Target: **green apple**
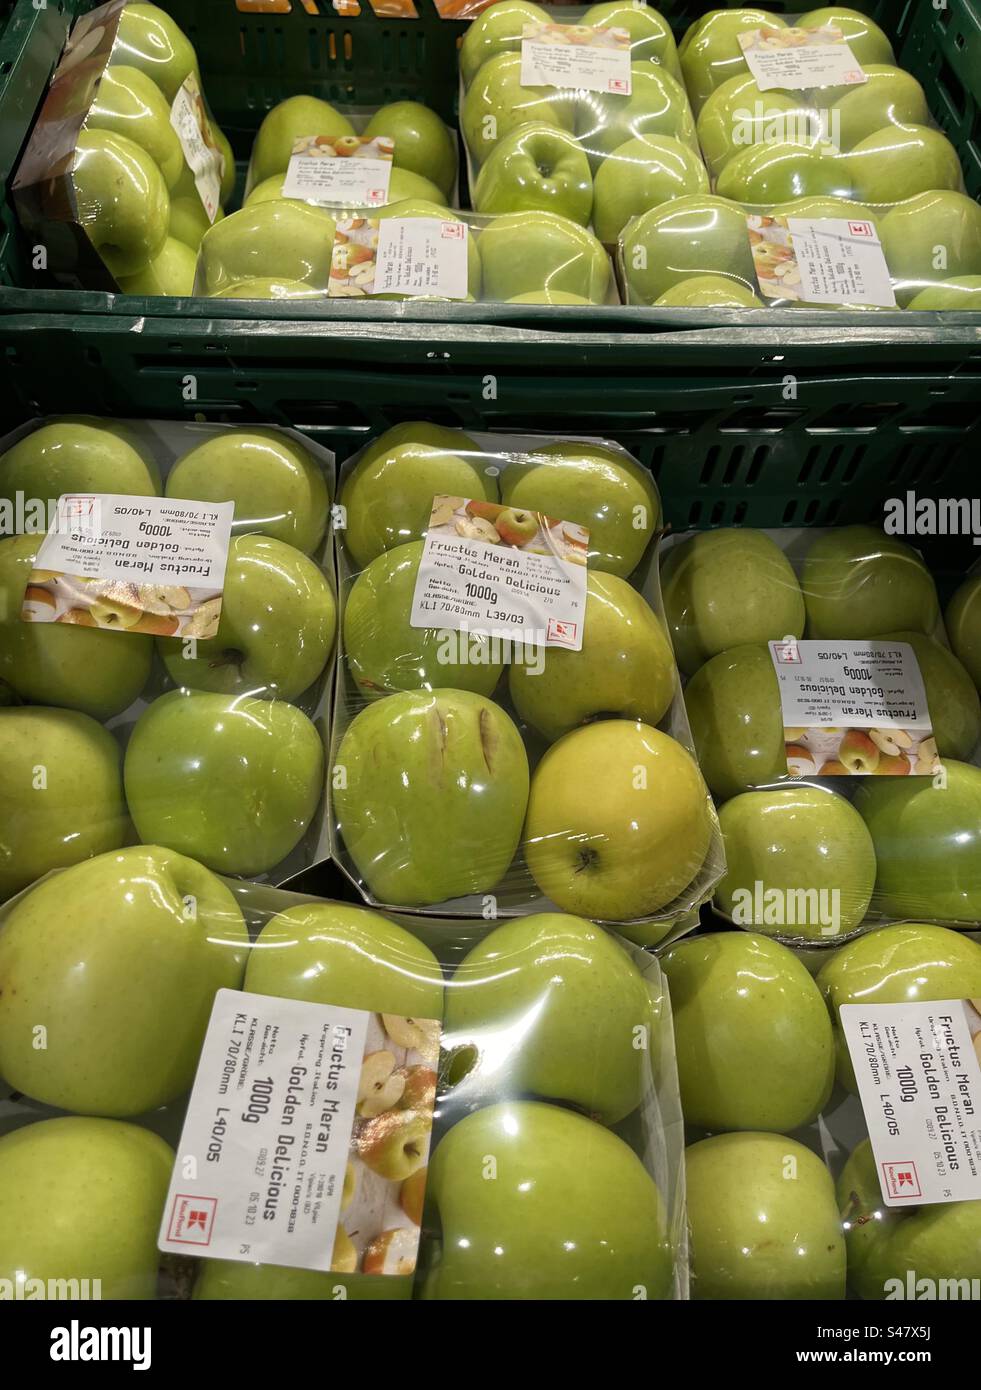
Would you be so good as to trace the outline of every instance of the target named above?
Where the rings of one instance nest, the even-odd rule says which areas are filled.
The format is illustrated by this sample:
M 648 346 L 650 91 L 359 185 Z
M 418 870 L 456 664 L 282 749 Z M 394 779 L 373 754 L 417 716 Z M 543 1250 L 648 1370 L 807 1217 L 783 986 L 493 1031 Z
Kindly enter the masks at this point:
M 129 809 L 140 838 L 194 855 L 210 868 L 222 873 L 255 876 L 271 870 L 297 846 L 311 822 L 323 792 L 323 751 L 319 732 L 303 712 L 286 702 L 177 689 L 154 700 L 136 721 L 127 749 L 123 771 Z
M 190 74 L 197 74 L 198 68 L 195 52 L 189 40 L 172 18 L 156 5 L 145 3 L 127 3 L 121 13 L 110 60 L 113 66 L 120 64 L 137 68 L 153 79 L 169 103 L 173 102 L 178 90 Z
M 135 295 L 184 297 L 192 295 L 197 261 L 196 253 L 181 241 L 168 237 L 159 253 L 146 268 L 135 275 L 118 277 L 119 288 L 123 293 Z
M 706 1130 L 793 1131 L 814 1121 L 828 1102 L 834 1081 L 834 1039 L 830 1020 L 820 992 L 807 969 L 788 948 L 759 934 L 726 931 L 695 936 L 671 945 L 661 959 L 670 990 L 681 1101 L 687 1125 Z
M 496 501 L 496 483 L 483 472 L 481 453 L 475 443 L 461 432 L 421 421 L 398 424 L 367 446 L 342 485 L 339 498 L 345 521 L 344 538 L 347 551 L 360 570 L 382 552 L 423 536 L 428 528 L 434 497 L 440 494 Z
M 846 198 L 852 194 L 851 170 L 829 141 L 799 142 L 786 140 L 751 146 L 733 155 L 716 181 L 719 195 L 742 203 L 767 207 L 805 196 L 832 196 Z
M 901 126 L 892 125 L 861 140 L 841 158 L 853 196 L 863 202 L 873 204 L 896 204 L 925 193 L 941 190 L 959 191 L 963 189 L 963 174 L 958 153 L 946 136 L 936 129 L 924 125 L 910 124 Z
M 977 689 L 981 692 L 981 574 L 967 580 L 955 593 L 946 611 L 945 620 L 947 630 L 954 653 L 970 675 Z
M 201 242 L 198 275 L 203 293 L 212 295 L 233 284 L 256 278 L 280 278 L 302 282 L 325 293 L 328 285 L 336 226 L 334 218 L 326 209 L 292 200 L 281 199 L 251 205 L 218 222 L 205 233 Z
M 829 132 L 842 151 L 852 150 L 860 141 L 887 130 L 889 126 L 928 125 L 931 118 L 928 104 L 922 87 L 912 75 L 899 68 L 886 64 L 876 64 L 864 69 L 866 83 L 848 88 L 832 104 L 829 111 Z
M 95 98 L 85 119 L 85 130 L 107 130 L 126 137 L 144 149 L 157 164 L 168 188 L 173 189 L 186 165 L 180 141 L 170 122 L 170 108 L 156 83 L 137 68 L 115 65 L 107 68 L 100 81 Z
M 24 436 L 0 457 L 0 508 L 13 507 L 18 494 L 44 501 L 44 516 L 39 510 L 29 530 L 47 532 L 51 512 L 60 496 L 67 493 L 114 492 L 137 496 L 159 496 L 161 489 L 160 473 L 155 460 L 139 438 L 124 425 L 89 416 L 62 416 Z M 3 524 L 0 531 L 9 535 L 14 526 Z
M 442 202 L 444 196 L 439 188 L 427 178 L 403 168 L 393 167 L 390 174 L 388 197 L 390 203 L 419 199 L 438 204 Z M 282 198 L 285 176 L 280 172 L 254 186 L 244 202 L 245 207 L 259 202 L 272 201 Z M 293 199 L 299 203 L 306 203 L 301 199 Z
M 838 1079 L 841 1085 L 854 1093 L 857 1088 L 852 1064 L 840 1025 L 840 1006 L 847 1004 L 866 1004 L 870 1006 L 974 997 L 981 991 L 981 947 L 960 933 L 929 924 L 910 922 L 881 928 L 860 937 L 836 950 L 819 972 L 816 979 L 835 1025 Z
M 825 131 L 820 114 L 798 94 L 781 90 L 761 90 L 756 81 L 747 71 L 730 78 L 714 91 L 704 104 L 697 121 L 697 133 L 707 167 L 713 178 L 717 179 L 730 160 L 748 147 L 756 147 L 777 141 L 810 144 Z
M 276 174 L 286 173 L 295 142 L 300 138 L 317 136 L 334 137 L 356 134 L 348 118 L 328 103 L 310 95 L 296 95 L 278 103 L 264 117 L 256 135 L 252 150 L 249 173 L 249 188 Z
M 679 197 L 708 192 L 709 182 L 705 167 L 689 146 L 669 136 L 646 135 L 628 141 L 605 158 L 597 171 L 593 192 L 593 226 L 598 238 L 605 243 L 614 243 L 632 217 Z
M 500 646 L 477 632 L 465 635 L 440 629 L 412 627 L 410 623 L 412 600 L 424 542 L 412 541 L 376 556 L 355 580 L 344 606 L 344 650 L 349 672 L 361 696 L 371 699 L 400 690 L 452 688 L 490 697 L 498 684 L 504 664 Z
M 675 739 L 643 723 L 626 720 L 603 720 L 572 731 L 550 747 L 534 771 L 528 802 L 524 849 L 528 868 L 540 890 L 560 909 L 597 920 L 626 922 L 656 913 L 679 897 L 702 868 L 711 842 L 714 821 L 707 790 L 692 755 Z
M 419 198 L 411 198 L 398 202 L 389 202 L 374 213 L 379 219 L 394 218 L 417 218 L 434 219 L 441 222 L 462 220 L 457 214 L 448 210 L 444 207 Z M 481 264 L 476 241 L 472 232 L 468 229 L 466 233 L 467 249 L 467 283 L 469 292 L 465 298 L 472 303 L 480 296 L 481 284 Z M 403 300 L 416 297 L 397 293 L 377 295 L 380 299 Z
M 531 210 L 500 215 L 483 227 L 478 240 L 484 299 L 506 300 L 517 294 L 545 287 L 580 294 L 595 303 L 603 303 L 609 295 L 612 277 L 609 258 L 601 243 L 588 230 L 556 212 Z
M 0 1138 L 0 1278 L 18 1290 L 7 1297 L 37 1298 L 35 1279 L 49 1288 L 41 1297 L 101 1298 L 107 1300 L 150 1300 L 156 1297 L 159 1258 L 157 1238 L 174 1162 L 173 1152 L 161 1137 L 139 1126 L 101 1118 L 62 1117 L 27 1124 Z M 49 1290 L 51 1281 L 66 1292 L 57 1295 Z M 69 1281 L 78 1287 L 89 1293 L 71 1292 Z
M 773 212 L 783 217 L 846 219 L 870 221 L 875 227 L 879 225 L 876 218 L 869 209 L 851 200 L 836 197 L 814 196 L 807 196 L 778 204 L 774 207 Z M 840 308 L 845 306 L 811 306 L 810 307 L 831 307 Z
M 865 15 L 852 9 L 834 5 L 813 10 L 800 16 L 796 21 L 797 27 L 807 29 L 831 27 L 841 30 L 847 44 L 856 60 L 864 70 L 870 65 L 893 64 L 895 59 L 891 43 L 881 29 Z
M 698 147 L 694 121 L 683 86 L 665 69 L 645 62 L 631 64 L 631 94 L 626 96 L 588 91 L 579 93 L 575 131 L 595 170 L 605 157 L 629 141 L 654 136 L 669 136 L 688 146 L 697 154 Z
M 679 50 L 683 77 L 693 106 L 697 114 L 714 91 L 734 76 L 744 76 L 748 70 L 743 50 L 739 43 L 738 35 L 761 27 L 786 28 L 785 19 L 764 9 L 745 7 L 737 10 L 714 10 L 705 15 L 689 29 Z
M 943 1286 L 954 1284 L 953 1298 L 970 1296 L 962 1290 L 969 1281 L 981 1281 L 981 1200 L 932 1204 L 920 1206 L 887 1207 L 882 1198 L 878 1169 L 869 1139 L 861 1141 L 848 1160 L 837 1183 L 839 1207 L 846 1238 L 849 1288 L 861 1299 L 872 1301 L 900 1297 L 944 1297 Z M 919 1280 L 927 1280 L 929 1293 L 920 1293 Z M 911 1275 L 915 1292 L 909 1292 Z
M 376 900 L 402 906 L 426 906 L 468 894 L 492 892 L 507 872 L 517 848 L 528 797 L 528 761 L 520 735 L 506 713 L 487 699 L 471 692 L 441 689 L 399 692 L 366 706 L 351 722 L 340 741 L 332 774 L 334 819 L 350 857 Z
M 736 646 L 707 660 L 692 676 L 685 689 L 684 697 L 699 764 L 710 790 L 721 801 L 748 790 L 788 777 L 783 720 L 778 682 L 767 646 Z
M 659 12 L 643 3 L 636 3 L 632 0 L 607 0 L 591 7 L 578 22 L 596 28 L 611 28 L 626 29 L 630 37 L 631 62 L 651 62 L 661 66 L 680 82 L 682 75 L 674 38 L 669 25 Z
M 940 758 L 969 759 L 981 736 L 981 702 L 971 676 L 954 654 L 944 645 L 933 638 L 915 631 L 899 631 L 885 634 L 883 640 L 904 642 L 912 647 L 925 685 L 928 709 Z
M 21 605 L 34 568 L 39 541 L 33 534 L 0 540 L 0 676 L 24 701 L 79 710 L 103 721 L 128 708 L 144 689 L 151 672 L 152 640 L 146 635 L 93 629 L 70 622 L 46 623 L 23 622 L 20 618 Z
M 637 568 L 651 539 L 662 524 L 661 503 L 651 473 L 626 453 L 597 442 L 565 440 L 537 446 L 523 458 L 514 459 L 506 468 L 501 479 L 502 500 L 510 506 L 523 508 L 584 526 L 589 530 L 588 564 L 591 571 L 602 571 L 625 579 Z
M 394 140 L 394 165 L 422 177 L 436 185 L 444 199 L 451 195 L 456 183 L 458 158 L 456 137 L 435 112 L 416 101 L 398 101 L 382 107 L 373 115 L 363 133 L 365 137 L 388 136 Z
M 575 1112 L 540 1103 L 515 1101 L 485 1107 L 456 1123 L 438 1144 L 430 1164 L 428 1192 L 442 1227 L 442 1238 L 419 1294 L 427 1300 L 629 1300 L 638 1298 L 665 1299 L 672 1295 L 673 1259 L 663 1201 L 656 1185 L 635 1153 L 616 1135 Z M 495 1181 L 486 1181 L 487 1154 L 496 1159 Z
M 339 1271 L 337 1267 L 327 1272 L 284 1266 L 251 1264 L 243 1262 L 207 1259 L 200 1262 L 192 1299 L 206 1301 L 279 1301 L 402 1300 L 411 1297 L 411 1279 L 391 1276 L 381 1277 Z M 343 1227 L 338 1227 L 338 1235 L 344 1234 Z
M 327 483 L 319 462 L 292 436 L 276 430 L 236 428 L 213 433 L 179 458 L 167 477 L 167 497 L 206 502 L 234 501 L 233 536 L 260 532 L 311 555 L 320 546 L 325 532 L 330 498 Z
M 745 792 L 726 802 L 718 814 L 725 845 L 727 872 L 716 891 L 716 906 L 743 926 L 751 924 L 765 933 L 825 942 L 839 934 L 848 935 L 861 925 L 869 908 L 876 877 L 876 861 L 872 838 L 860 815 L 848 801 L 829 788 L 806 785 Z M 756 885 L 762 885 L 763 919 L 755 911 L 750 919 L 739 913 L 753 903 Z M 773 892 L 780 910 L 774 925 L 770 926 L 767 898 Z
M 475 168 L 479 168 L 498 142 L 511 131 L 531 121 L 573 131 L 577 93 L 574 89 L 526 86 L 521 83 L 521 53 L 504 51 L 492 57 L 480 67 L 462 100 L 460 115 L 460 124 L 467 150 Z
M 108 131 L 83 129 L 78 135 L 71 175 L 77 209 L 77 219 L 113 277 L 135 274 L 145 269 L 163 248 L 168 232 L 170 209 L 167 186 L 157 164 L 143 148 L 125 137 Z
M 0 1071 L 11 1086 L 42 1102 L 76 1112 L 124 1117 L 154 1109 L 180 1097 L 191 1085 L 217 989 L 240 987 L 249 935 L 230 889 L 197 862 L 153 845 L 140 845 L 86 860 L 42 881 L 12 903 L 0 930 Z M 45 1046 L 37 1046 L 38 1026 L 45 1028 Z
M 617 715 L 656 726 L 668 710 L 678 685 L 673 654 L 663 626 L 643 597 L 624 580 L 608 574 L 588 572 L 582 648 L 579 652 L 553 647 L 540 649 L 533 664 L 513 662 L 509 668 L 509 691 L 518 716 L 552 742 L 576 727 L 598 716 Z
M 981 311 L 981 275 L 952 277 L 920 291 L 906 306 L 909 310 Z
M 875 904 L 879 910 L 895 918 L 975 923 L 981 920 L 981 769 L 948 758 L 944 762 L 946 786 L 936 786 L 929 777 L 866 777 L 858 788 L 855 804 L 872 834 L 878 865 Z
M 259 994 L 428 1020 L 443 1020 L 442 970 L 430 950 L 412 934 L 374 911 L 339 903 L 305 902 L 281 911 L 264 925 L 250 954 L 244 989 Z
M 210 297 L 229 299 L 258 300 L 323 300 L 323 291 L 315 289 L 308 285 L 288 279 L 265 277 L 256 277 L 227 286 Z
M 827 530 L 813 542 L 804 560 L 801 581 L 807 613 L 807 634 L 809 638 L 865 639 L 900 630 L 932 633 L 938 621 L 939 609 L 935 584 L 919 555 L 911 546 L 870 526 L 854 525 Z
M 821 1159 L 806 1147 L 781 1135 L 761 1133 L 717 1134 L 688 1147 L 685 1158 L 692 1292 L 694 1299 L 723 1300 L 840 1300 L 845 1297 L 846 1255 L 832 1178 Z
M 588 306 L 593 302 L 581 295 L 573 294 L 564 291 L 543 289 L 514 296 L 505 302 L 519 304 L 539 304 Z
M 744 210 L 725 199 L 705 194 L 684 196 L 650 210 L 629 222 L 622 232 L 621 253 L 629 303 L 651 304 L 673 286 L 694 276 L 715 275 L 734 280 L 743 289 L 755 290 L 756 283 Z
M 537 210 L 554 211 L 584 226 L 589 223 L 593 202 L 593 185 L 589 162 L 576 139 L 569 131 L 538 121 L 527 123 L 511 131 L 494 146 L 478 175 L 474 193 L 474 207 L 477 212 L 492 214 Z
M 128 821 L 123 793 L 120 749 L 113 736 L 87 715 L 76 711 L 41 707 L 0 707 L 0 802 L 6 811 L 0 836 L 0 903 L 48 872 L 122 846 L 127 836 Z
M 690 307 L 694 308 L 725 307 L 745 308 L 749 307 L 764 308 L 763 302 L 747 288 L 735 281 L 712 275 L 692 277 L 672 286 L 654 302 L 653 307 Z
M 881 236 L 883 248 L 896 288 L 897 300 L 905 306 L 922 291 L 932 289 L 940 277 L 981 276 L 981 207 L 970 197 L 949 189 L 924 193 L 890 210 L 881 221 Z
M 483 64 L 493 57 L 506 52 L 520 51 L 524 26 L 535 22 L 549 22 L 551 17 L 546 10 L 525 0 L 499 0 L 474 19 L 465 32 L 459 54 L 460 72 L 465 86 L 469 86 Z
M 178 686 L 230 695 L 267 694 L 291 701 L 309 688 L 321 675 L 333 649 L 337 625 L 336 603 L 332 589 L 319 567 L 307 555 L 279 540 L 263 535 L 244 535 L 232 540 L 225 575 L 220 619 L 216 636 L 198 644 L 181 637 L 158 639 L 158 649 L 171 680 Z
M 669 550 L 662 566 L 661 579 L 665 612 L 680 668 L 690 676 L 709 658 L 733 647 L 803 636 L 805 617 L 804 599 L 797 578 L 784 552 L 764 532 L 745 528 L 722 528 L 700 532 Z
M 498 926 L 479 942 L 458 965 L 448 990 L 443 1047 L 450 1056 L 448 1074 L 466 1096 L 485 1087 L 495 1094 L 525 1094 L 573 1105 L 604 1124 L 615 1125 L 639 1106 L 651 1085 L 650 1074 L 655 1008 L 644 979 L 622 947 L 603 930 L 579 918 L 557 914 L 537 914 Z
M 178 185 L 178 192 L 171 195 L 168 231 L 168 239 L 175 240 L 183 244 L 196 254 L 199 249 L 204 235 L 213 225 L 224 220 L 225 215 L 220 207 L 216 212 L 214 224 L 208 217 L 198 193 L 193 187 L 187 191 L 180 191 L 182 185 Z

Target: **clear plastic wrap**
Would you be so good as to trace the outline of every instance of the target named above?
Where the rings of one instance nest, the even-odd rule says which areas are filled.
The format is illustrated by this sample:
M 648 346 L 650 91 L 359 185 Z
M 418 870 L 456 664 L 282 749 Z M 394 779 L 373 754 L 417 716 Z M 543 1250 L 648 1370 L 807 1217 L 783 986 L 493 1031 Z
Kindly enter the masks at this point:
M 52 875 L 0 910 L 0 981 L 16 970 L 22 989 L 0 993 L 0 1068 L 8 1085 L 0 1102 L 0 1277 L 19 1283 L 24 1298 L 33 1281 L 84 1277 L 101 1285 L 94 1297 L 286 1300 L 393 1299 L 675 1299 L 687 1297 L 683 1138 L 668 995 L 656 959 L 582 919 L 550 913 L 497 926 L 481 921 L 441 925 L 218 878 L 200 865 L 157 847 L 135 846 Z M 308 1045 L 344 1020 L 359 1039 L 333 1068 L 328 1103 Z M 313 1198 L 291 1212 L 278 1201 L 284 1168 Z M 48 1018 L 47 1047 L 31 1047 L 31 1027 Z M 220 1019 L 241 1019 L 226 1040 Z M 294 1056 L 290 1019 L 303 1030 Z M 319 1148 L 325 1123 L 335 1147 Z
M 134 834 L 175 850 L 191 851 L 218 871 L 283 880 L 317 858 L 323 819 L 323 729 L 327 727 L 337 617 L 329 519 L 334 483 L 333 456 L 292 430 L 71 417 L 32 422 L 0 445 L 0 586 L 4 598 L 0 629 L 0 797 L 8 811 L 0 839 L 0 901 L 48 870 L 128 843 Z M 113 574 L 36 568 L 35 558 L 49 528 L 64 531 L 60 497 L 121 496 L 120 503 L 92 503 L 92 516 L 118 507 L 108 531 Z M 167 541 L 184 510 L 158 514 L 149 498 L 204 505 L 234 503 L 224 578 L 195 583 L 200 555 L 185 531 Z M 167 575 L 146 568 L 144 537 L 167 552 Z M 23 621 L 22 610 L 46 621 Z
M 715 895 L 715 907 L 732 921 L 789 941 L 833 944 L 864 928 L 894 920 L 935 921 L 967 926 L 981 920 L 981 704 L 972 677 L 949 648 L 933 578 L 912 546 L 867 525 L 828 530 L 725 530 L 669 537 L 660 582 L 679 667 L 686 673 L 685 700 L 700 767 L 719 806 L 728 870 Z M 834 681 L 834 723 L 784 721 L 780 681 L 767 643 L 780 643 L 794 663 L 801 659 L 797 641 L 809 642 L 807 679 Z M 927 722 L 908 705 L 900 718 L 882 681 L 912 698 L 917 671 L 924 688 Z M 898 674 L 898 643 L 916 659 L 912 676 Z
M 77 18 L 14 179 L 13 198 L 22 227 L 44 252 L 40 267 L 68 286 L 144 294 L 190 295 L 197 249 L 206 230 L 221 217 L 234 188 L 235 170 L 232 148 L 208 110 L 193 46 L 169 15 L 152 4 L 113 0 Z
M 803 964 L 808 953 L 796 952 L 765 937 L 729 931 L 699 935 L 672 945 L 661 961 L 672 999 L 680 1092 L 687 1126 L 686 1183 L 692 1299 L 978 1299 L 981 1285 L 981 1200 L 937 1200 L 938 1192 L 917 1187 L 930 1182 L 931 1170 L 958 1173 L 957 1161 L 977 1138 L 977 1064 L 951 1049 L 941 1031 L 958 1014 L 975 1051 L 981 1046 L 981 1015 L 969 1001 L 981 983 L 981 951 L 977 937 L 920 924 L 886 927 Z M 885 1034 L 889 1025 L 876 1010 L 884 1004 L 915 1008 L 932 1001 L 952 1001 L 953 1009 L 938 1011 L 936 1057 L 930 1056 L 930 1028 L 910 1047 L 916 1021 L 896 1024 L 897 1076 L 884 1072 L 867 1123 L 841 1026 L 840 1006 L 859 1003 Z M 952 1080 L 962 1099 L 964 1128 L 951 1154 L 936 1137 L 930 1143 L 928 1118 L 915 1110 L 907 1061 L 926 1076 L 943 1051 L 964 1076 Z M 881 1165 L 901 1203 L 886 1203 L 869 1140 L 869 1123 L 886 1127 L 892 1115 L 903 1162 Z M 937 1082 L 942 1097 L 949 1078 Z
M 618 445 L 601 440 L 474 434 L 416 423 L 397 426 L 344 464 L 340 481 L 339 568 L 343 611 L 330 773 L 334 858 L 371 903 L 453 915 L 511 916 L 558 906 L 615 924 L 634 940 L 649 945 L 693 924 L 693 915 L 723 871 L 717 829 L 705 787 L 695 763 L 674 665 L 661 618 L 655 539 L 661 527 L 660 503 L 651 477 Z M 522 577 L 520 584 L 558 590 L 584 567 L 585 596 L 561 601 L 582 607 L 581 650 L 541 645 L 556 615 L 550 610 L 526 610 L 503 575 L 509 567 Z M 420 579 L 427 527 L 438 552 Z M 428 622 L 433 595 L 449 606 Z M 527 546 L 528 560 L 509 558 Z
M 553 211 L 591 228 L 602 242 L 612 247 L 631 216 L 679 196 L 709 191 L 708 177 L 699 152 L 694 119 L 682 83 L 675 44 L 667 21 L 657 10 L 643 4 L 615 3 L 550 12 L 521 0 L 504 0 L 487 8 L 469 27 L 460 50 L 461 128 L 469 160 L 469 181 L 474 209 L 481 214 L 509 214 L 531 218 L 536 212 Z M 568 86 L 523 83 L 522 37 L 525 26 L 542 26 L 541 38 L 566 50 L 574 60 L 587 47 L 598 64 L 613 51 L 622 55 L 620 71 L 598 71 L 587 80 L 573 67 Z

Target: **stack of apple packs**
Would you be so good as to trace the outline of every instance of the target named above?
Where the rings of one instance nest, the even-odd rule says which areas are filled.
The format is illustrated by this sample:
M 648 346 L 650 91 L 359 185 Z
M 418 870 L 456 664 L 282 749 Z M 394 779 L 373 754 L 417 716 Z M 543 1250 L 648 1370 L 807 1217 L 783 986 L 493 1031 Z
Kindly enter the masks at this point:
M 879 236 L 900 307 L 919 310 L 969 308 L 981 303 L 981 207 L 966 194 L 958 153 L 934 123 L 922 85 L 897 65 L 888 36 L 864 14 L 831 5 L 792 19 L 753 7 L 712 11 L 693 23 L 680 43 L 679 56 L 713 193 L 687 188 L 685 196 L 652 200 L 624 230 L 620 261 L 628 303 L 664 306 L 756 306 L 798 302 L 793 295 L 757 297 L 757 276 L 766 277 L 772 292 L 786 269 L 786 248 L 774 244 L 769 265 L 764 255 L 750 256 L 745 217 L 747 211 L 793 217 L 848 219 L 871 223 Z M 807 31 L 831 26 L 841 31 L 867 79 L 862 84 L 797 90 L 761 89 L 746 63 L 738 35 L 765 26 L 775 42 L 790 23 Z
M 717 802 L 725 846 L 726 875 L 716 889 L 715 906 L 731 919 L 803 944 L 826 944 L 876 921 L 909 919 L 972 926 L 981 920 L 981 700 L 981 576 L 968 579 L 947 607 L 947 627 L 941 617 L 936 584 L 919 554 L 907 543 L 867 525 L 796 533 L 722 529 L 681 537 L 667 548 L 662 573 L 665 612 L 679 666 L 686 677 L 685 702 L 702 772 Z M 767 643 L 791 637 L 861 642 L 871 639 L 900 641 L 911 646 L 925 690 L 933 737 L 915 743 L 903 729 L 785 729 L 779 685 Z M 772 890 L 778 898 L 803 890 L 819 890 L 792 922 L 767 917 L 766 896 Z
M 692 753 L 671 647 L 658 611 L 653 541 L 661 526 L 661 504 L 650 473 L 620 448 L 602 441 L 475 434 L 415 422 L 394 427 L 345 465 L 341 477 L 342 675 L 335 706 L 331 785 L 335 856 L 370 901 L 383 906 L 481 915 L 493 895 L 510 912 L 528 911 L 544 899 L 565 911 L 616 924 L 642 945 L 661 940 L 669 923 L 705 899 L 716 877 L 717 830 L 710 798 Z M 413 598 L 434 497 L 448 499 L 439 526 L 487 545 L 551 549 L 540 524 L 589 529 L 577 559 L 587 564 L 581 651 L 542 645 L 533 631 L 515 644 L 486 635 L 488 625 L 461 632 L 412 625 Z M 655 581 L 637 590 L 647 564 Z
M 327 525 L 333 476 L 332 457 L 289 431 L 175 424 L 134 424 L 73 417 L 29 428 L 0 457 L 0 513 L 19 533 L 0 539 L 0 725 L 2 802 L 9 808 L 0 855 L 0 902 L 44 874 L 138 840 L 191 856 L 217 873 L 282 880 L 292 854 L 308 861 L 324 793 L 323 741 L 313 721 L 323 711 L 337 624 Z M 95 492 L 235 504 L 217 630 L 214 598 L 205 598 L 186 621 L 193 596 L 183 584 L 86 580 L 36 567 L 35 557 L 62 494 Z M 21 621 L 23 607 L 46 621 Z

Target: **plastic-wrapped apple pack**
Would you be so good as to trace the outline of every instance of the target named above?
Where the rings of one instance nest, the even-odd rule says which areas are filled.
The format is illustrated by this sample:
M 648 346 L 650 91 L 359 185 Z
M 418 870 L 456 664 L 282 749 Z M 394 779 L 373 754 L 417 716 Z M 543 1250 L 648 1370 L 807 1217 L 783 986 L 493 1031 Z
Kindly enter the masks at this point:
M 211 116 L 202 88 L 197 59 L 190 41 L 166 12 L 153 4 L 112 0 L 76 19 L 14 179 L 14 202 L 23 229 L 44 251 L 44 268 L 61 284 L 77 288 L 120 290 L 130 294 L 183 296 L 191 294 L 197 249 L 206 230 L 221 217 L 234 188 L 235 164 L 230 144 Z
M 671 996 L 681 1103 L 686 1124 L 686 1187 L 692 1299 L 976 1298 L 981 1266 L 981 1199 L 974 1166 L 966 1160 L 976 1136 L 981 1021 L 976 994 L 981 978 L 981 937 L 928 924 L 911 923 L 882 927 L 830 951 L 795 951 L 759 933 L 718 931 L 675 942 L 660 960 Z M 960 1106 L 967 1122 L 961 1132 L 948 1118 Z
M 829 946 L 868 926 L 897 919 L 971 925 L 981 918 L 981 703 L 973 677 L 948 645 L 933 577 L 913 545 L 871 526 L 855 525 L 831 529 L 724 529 L 673 536 L 665 543 L 661 579 L 665 610 L 679 665 L 687 677 L 684 698 L 702 773 L 718 804 L 728 868 L 714 895 L 716 909 L 735 923 L 787 940 Z M 951 604 L 956 642 L 970 658 L 970 589 Z
M 0 909 L 0 981 L 18 984 L 0 993 L 0 1068 L 9 1089 L 0 1100 L 0 1277 L 28 1281 L 80 1276 L 100 1281 L 103 1297 L 335 1301 L 339 1299 L 673 1299 L 686 1297 L 683 1137 L 668 995 L 656 959 L 581 918 L 548 912 L 501 924 L 465 920 L 446 925 L 228 880 L 169 850 L 138 844 L 52 874 Z M 38 1018 L 48 1019 L 45 1048 L 32 1046 Z M 46 1202 L 31 1200 L 40 1181 Z
M 723 869 L 710 799 L 694 760 L 673 658 L 661 616 L 655 551 L 662 507 L 651 474 L 618 445 L 603 440 L 473 433 L 416 422 L 395 426 L 344 464 L 338 492 L 342 637 L 329 775 L 333 857 L 372 904 L 453 915 L 511 915 L 557 908 L 622 926 L 623 933 L 649 945 L 690 920 Z
M 334 484 L 333 456 L 292 430 L 68 417 L 32 422 L 0 442 L 0 798 L 9 811 L 0 834 L 0 902 L 45 873 L 140 839 L 201 860 L 216 872 L 282 880 L 327 853 L 323 845 L 324 744 L 318 724 L 327 722 L 337 617 L 328 515 Z
M 682 82 L 675 44 L 666 18 L 650 6 L 615 1 L 585 9 L 563 8 L 560 15 L 521 0 L 503 0 L 488 7 L 468 28 L 460 50 L 461 126 L 469 162 L 469 183 L 476 212 L 513 217 L 530 248 L 542 238 L 540 215 L 551 211 L 592 230 L 601 242 L 612 247 L 631 216 L 679 196 L 709 191 L 709 179 L 699 151 L 695 122 Z

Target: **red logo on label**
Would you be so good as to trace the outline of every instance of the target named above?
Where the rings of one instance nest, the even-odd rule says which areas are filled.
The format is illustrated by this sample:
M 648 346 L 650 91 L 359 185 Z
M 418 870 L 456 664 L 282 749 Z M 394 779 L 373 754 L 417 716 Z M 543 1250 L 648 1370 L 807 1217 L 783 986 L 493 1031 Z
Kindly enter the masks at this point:
M 175 1194 L 172 1206 L 167 1238 L 172 1242 L 205 1246 L 210 1244 L 218 1203 L 218 1198 L 192 1196 L 185 1194 Z
M 629 94 L 628 89 L 628 84 L 626 80 L 621 78 L 609 78 L 609 91 L 618 93 Z
M 578 630 L 578 623 L 564 621 L 549 617 L 547 628 L 547 640 L 571 645 L 575 643 Z
M 67 517 L 74 517 L 91 516 L 95 509 L 95 499 L 91 497 L 69 496 L 63 498 L 63 514 Z
M 883 1163 L 882 1168 L 889 1196 L 897 1198 L 919 1198 L 923 1195 L 920 1187 L 915 1163 L 910 1160 L 897 1162 Z
M 774 643 L 774 648 L 776 655 L 778 661 L 782 663 L 801 663 L 801 658 L 796 640 L 792 639 L 782 643 L 778 642 Z
M 465 234 L 465 225 L 461 222 L 443 222 L 441 228 L 441 234 L 443 238 L 454 239 L 463 239 Z
M 874 230 L 871 224 L 867 222 L 849 222 L 849 231 L 853 236 L 870 237 L 874 237 Z

